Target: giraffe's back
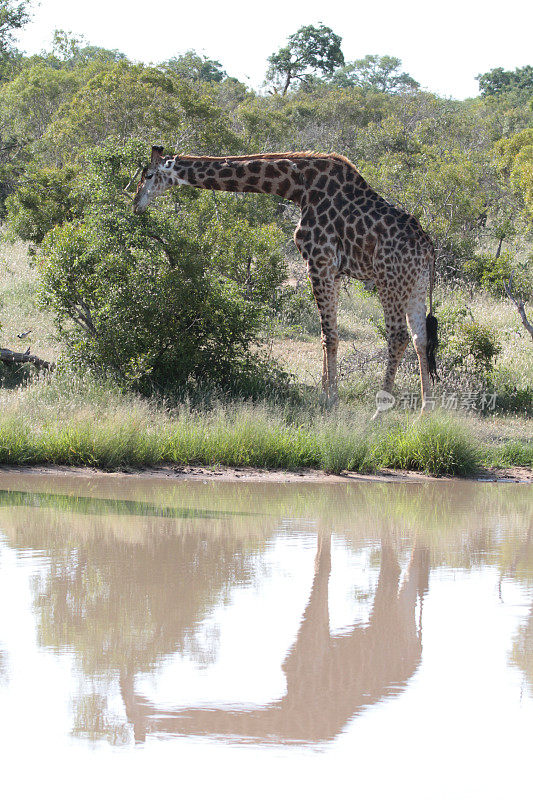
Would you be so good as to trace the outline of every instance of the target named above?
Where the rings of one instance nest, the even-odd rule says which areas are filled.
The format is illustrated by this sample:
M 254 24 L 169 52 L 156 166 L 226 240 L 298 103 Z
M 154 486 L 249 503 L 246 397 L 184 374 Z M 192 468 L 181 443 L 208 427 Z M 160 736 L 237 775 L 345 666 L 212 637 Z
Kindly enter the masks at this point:
M 329 270 L 365 281 L 376 279 L 375 270 L 417 271 L 430 261 L 433 251 L 431 240 L 414 216 L 393 206 L 370 187 L 351 162 L 337 155 L 315 158 L 303 172 L 306 188 L 302 204 L 302 217 L 295 238 L 303 257 L 319 270 L 321 263 L 329 263 Z

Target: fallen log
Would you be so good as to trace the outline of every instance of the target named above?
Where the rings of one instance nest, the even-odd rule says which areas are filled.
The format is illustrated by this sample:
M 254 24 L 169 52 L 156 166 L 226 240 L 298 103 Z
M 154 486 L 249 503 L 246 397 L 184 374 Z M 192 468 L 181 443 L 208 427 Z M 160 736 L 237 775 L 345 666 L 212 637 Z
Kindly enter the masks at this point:
M 17 352 L 4 348 L 0 348 L 0 361 L 4 363 L 31 363 L 37 368 L 52 371 L 55 369 L 55 363 L 47 361 L 27 352 L 23 353 Z

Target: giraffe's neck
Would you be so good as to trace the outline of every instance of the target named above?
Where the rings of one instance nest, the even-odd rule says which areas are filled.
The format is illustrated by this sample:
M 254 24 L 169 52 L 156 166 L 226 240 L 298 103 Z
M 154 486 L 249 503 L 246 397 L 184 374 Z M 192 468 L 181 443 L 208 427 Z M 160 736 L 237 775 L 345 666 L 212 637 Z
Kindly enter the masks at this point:
M 161 169 L 170 185 L 189 185 L 195 187 L 222 191 L 264 193 L 280 196 L 297 203 L 301 203 L 303 192 L 302 168 L 298 162 L 283 154 L 278 157 L 251 156 L 237 157 L 206 157 L 176 156 L 165 161 Z

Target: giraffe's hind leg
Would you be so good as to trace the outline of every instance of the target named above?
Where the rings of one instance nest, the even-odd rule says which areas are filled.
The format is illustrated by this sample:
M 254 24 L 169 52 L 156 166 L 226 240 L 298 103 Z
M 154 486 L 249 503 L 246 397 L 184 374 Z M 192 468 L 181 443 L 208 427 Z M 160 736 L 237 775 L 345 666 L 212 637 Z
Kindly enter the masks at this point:
M 401 361 L 410 338 L 406 323 L 405 310 L 398 307 L 389 306 L 382 300 L 383 305 L 386 310 L 385 315 L 385 321 L 388 353 L 386 369 L 382 387 L 384 391 L 390 394 L 392 391 L 397 370 Z M 379 406 L 372 418 L 377 419 L 381 412 Z
M 388 350 L 388 356 L 387 363 L 383 385 L 384 390 L 390 393 L 392 391 L 397 370 L 409 341 L 409 334 L 405 320 L 405 314 L 394 314 L 390 317 L 385 319 Z
M 428 367 L 427 352 L 426 309 L 426 281 L 421 279 L 415 288 L 409 300 L 406 314 L 414 345 L 418 358 L 421 384 L 422 412 L 427 408 L 427 398 L 430 392 L 430 380 Z

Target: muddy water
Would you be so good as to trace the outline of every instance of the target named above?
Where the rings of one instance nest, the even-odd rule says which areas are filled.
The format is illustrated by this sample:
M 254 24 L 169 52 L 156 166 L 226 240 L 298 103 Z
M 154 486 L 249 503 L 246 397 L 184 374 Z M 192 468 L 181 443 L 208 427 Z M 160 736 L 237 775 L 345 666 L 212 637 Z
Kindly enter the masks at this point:
M 0 472 L 0 752 L 3 786 L 14 780 L 18 796 L 52 793 L 55 798 L 166 795 L 256 797 L 318 797 L 505 798 L 529 795 L 533 730 L 533 500 L 531 486 L 464 483 L 394 484 L 248 484 L 136 478 L 56 478 Z

